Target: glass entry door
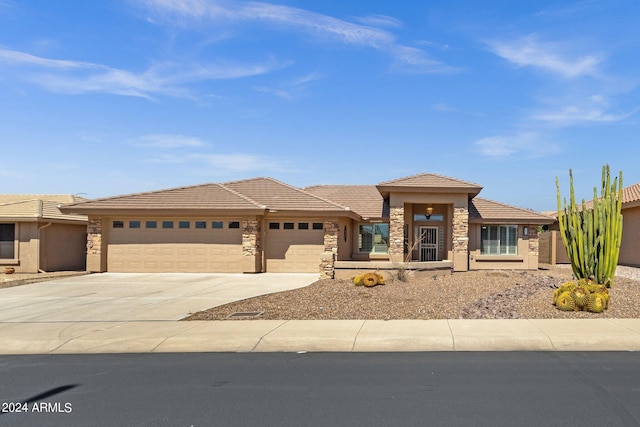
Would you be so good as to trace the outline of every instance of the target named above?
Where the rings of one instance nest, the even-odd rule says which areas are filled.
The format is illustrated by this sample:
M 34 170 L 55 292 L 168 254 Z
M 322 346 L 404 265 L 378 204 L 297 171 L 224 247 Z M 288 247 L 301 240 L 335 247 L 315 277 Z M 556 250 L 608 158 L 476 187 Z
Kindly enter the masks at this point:
M 438 261 L 438 228 L 433 226 L 421 226 L 419 229 L 419 243 L 420 261 Z

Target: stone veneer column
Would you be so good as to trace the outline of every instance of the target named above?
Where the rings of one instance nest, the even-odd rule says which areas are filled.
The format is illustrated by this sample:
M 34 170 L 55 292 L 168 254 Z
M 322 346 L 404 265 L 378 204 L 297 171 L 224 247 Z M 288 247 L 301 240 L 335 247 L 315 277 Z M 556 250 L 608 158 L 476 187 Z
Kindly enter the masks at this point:
M 469 229 L 469 212 L 467 207 L 454 207 L 453 228 L 453 255 L 454 271 L 468 271 Z
M 333 221 L 324 221 L 324 251 L 321 255 L 320 262 L 320 279 L 329 278 L 333 279 L 335 276 L 335 262 L 337 257 L 338 245 L 338 234 L 339 226 L 337 222 Z
M 86 268 L 88 272 L 102 272 L 106 270 L 103 265 L 102 258 L 103 223 L 102 218 L 95 218 L 89 217 L 87 227 L 87 240 L 86 247 L 87 251 Z
M 404 205 L 397 207 L 390 207 L 389 241 L 388 253 L 392 262 L 404 262 L 404 226 L 405 220 L 404 209 Z
M 535 225 L 528 225 L 528 237 L 529 255 L 537 257 L 539 254 L 539 242 L 538 227 Z
M 242 263 L 242 269 L 244 273 L 254 273 L 261 272 L 262 268 L 262 253 L 260 236 L 261 226 L 261 222 L 258 220 L 242 220 L 242 254 L 243 258 Z

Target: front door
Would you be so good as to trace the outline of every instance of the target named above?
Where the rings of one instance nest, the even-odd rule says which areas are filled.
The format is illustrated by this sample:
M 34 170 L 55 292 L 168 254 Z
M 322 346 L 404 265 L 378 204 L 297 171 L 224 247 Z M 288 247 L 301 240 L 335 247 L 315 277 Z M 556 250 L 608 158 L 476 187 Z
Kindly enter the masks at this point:
M 420 261 L 438 261 L 438 228 L 433 226 L 421 226 L 419 229 L 420 242 L 419 246 L 420 256 Z

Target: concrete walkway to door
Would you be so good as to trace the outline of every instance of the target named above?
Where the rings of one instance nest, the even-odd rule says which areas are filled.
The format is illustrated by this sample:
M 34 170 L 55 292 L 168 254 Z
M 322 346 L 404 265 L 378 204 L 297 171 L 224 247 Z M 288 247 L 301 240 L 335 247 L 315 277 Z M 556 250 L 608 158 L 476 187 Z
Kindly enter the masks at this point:
M 176 321 L 201 310 L 256 296 L 304 287 L 318 280 L 318 274 L 287 274 L 267 273 L 246 275 L 240 274 L 158 273 L 100 273 L 54 280 L 10 288 L 0 289 L 0 322 L 4 323 L 130 321 Z

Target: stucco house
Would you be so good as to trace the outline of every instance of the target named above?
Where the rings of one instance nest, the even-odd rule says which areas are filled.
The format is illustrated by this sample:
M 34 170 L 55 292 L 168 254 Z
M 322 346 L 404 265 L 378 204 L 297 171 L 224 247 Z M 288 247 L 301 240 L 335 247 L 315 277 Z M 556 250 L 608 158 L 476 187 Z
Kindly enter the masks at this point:
M 87 267 L 88 271 L 151 272 L 320 272 L 322 277 L 341 277 L 363 268 L 390 269 L 407 260 L 414 269 L 438 268 L 464 272 L 470 269 L 538 269 L 538 226 L 552 223 L 553 219 L 535 212 L 476 197 L 483 188 L 477 184 L 433 174 L 420 174 L 373 185 L 326 185 L 298 188 L 270 178 L 258 178 L 222 183 L 214 183 L 98 199 L 65 205 L 62 212 L 88 215 Z
M 640 182 L 631 186 L 624 188 L 622 192 L 622 207 L 621 212 L 623 216 L 623 232 L 619 258 L 619 264 L 623 265 L 640 267 Z M 549 227 L 549 231 L 541 234 L 541 239 L 540 262 L 552 264 L 564 264 L 570 262 L 563 244 L 559 231 L 559 225 L 557 221 L 557 212 L 550 212 L 546 215 L 553 215 L 555 221 Z
M 0 267 L 13 267 L 17 273 L 36 273 L 40 271 L 76 271 L 85 270 L 87 217 L 79 214 L 62 213 L 58 207 L 62 204 L 67 204 L 86 200 L 73 195 L 44 195 L 0 194 Z

